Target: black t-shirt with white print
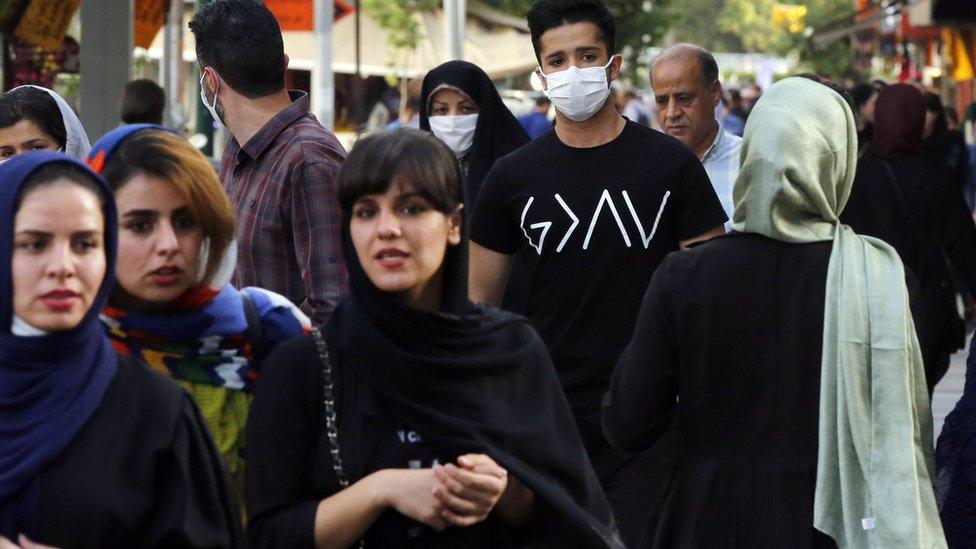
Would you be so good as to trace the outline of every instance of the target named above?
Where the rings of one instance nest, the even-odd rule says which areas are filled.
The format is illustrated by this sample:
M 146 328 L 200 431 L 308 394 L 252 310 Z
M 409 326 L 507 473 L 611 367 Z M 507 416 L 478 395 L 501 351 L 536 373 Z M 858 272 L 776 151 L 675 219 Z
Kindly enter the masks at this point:
M 590 148 L 576 148 L 564 145 L 552 131 L 497 161 L 484 182 L 471 221 L 471 240 L 495 252 L 525 257 L 530 275 L 527 314 L 548 346 L 572 408 L 577 416 L 593 414 L 609 384 L 612 369 L 631 337 L 641 300 L 655 270 L 667 254 L 679 249 L 679 242 L 721 226 L 727 218 L 698 158 L 680 142 L 664 134 L 629 121 L 619 136 L 607 144 Z

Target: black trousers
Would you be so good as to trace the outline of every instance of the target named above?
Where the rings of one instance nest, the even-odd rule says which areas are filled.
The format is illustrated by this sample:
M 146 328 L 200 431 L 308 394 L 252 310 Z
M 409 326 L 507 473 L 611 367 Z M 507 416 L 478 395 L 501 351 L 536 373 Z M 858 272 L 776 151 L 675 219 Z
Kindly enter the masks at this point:
M 634 548 L 639 546 L 640 539 L 654 505 L 657 501 L 674 466 L 680 449 L 680 437 L 674 424 L 654 446 L 645 452 L 635 454 L 622 452 L 611 447 L 603 435 L 598 416 L 588 415 L 577 420 L 588 455 L 610 504 L 619 532 L 627 547 Z

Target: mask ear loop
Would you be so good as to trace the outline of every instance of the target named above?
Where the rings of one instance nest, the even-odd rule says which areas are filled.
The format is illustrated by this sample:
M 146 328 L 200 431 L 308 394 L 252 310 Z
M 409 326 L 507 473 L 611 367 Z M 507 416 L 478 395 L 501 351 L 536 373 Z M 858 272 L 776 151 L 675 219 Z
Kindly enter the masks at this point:
M 543 93 L 548 93 L 548 82 L 544 73 L 541 66 L 537 66 L 534 70 L 535 73 L 539 79 L 541 86 L 542 84 L 543 90 L 542 88 Z
M 214 72 L 212 78 L 216 83 L 216 88 L 213 93 L 213 104 L 211 105 L 205 100 L 205 105 L 216 110 L 218 96 L 219 92 L 220 84 L 220 79 L 216 77 Z M 205 79 L 207 73 L 205 68 L 202 73 L 200 82 L 201 90 L 205 92 L 206 88 L 204 83 Z

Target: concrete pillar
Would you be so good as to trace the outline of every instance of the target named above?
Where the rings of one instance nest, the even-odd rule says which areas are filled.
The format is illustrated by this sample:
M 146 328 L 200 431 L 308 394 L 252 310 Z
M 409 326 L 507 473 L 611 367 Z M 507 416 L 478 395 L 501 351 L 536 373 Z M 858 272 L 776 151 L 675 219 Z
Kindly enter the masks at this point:
M 84 0 L 81 4 L 81 30 L 80 76 L 81 92 L 80 117 L 92 143 L 119 124 L 118 107 L 124 85 L 129 81 L 131 73 L 133 42 L 133 0 Z

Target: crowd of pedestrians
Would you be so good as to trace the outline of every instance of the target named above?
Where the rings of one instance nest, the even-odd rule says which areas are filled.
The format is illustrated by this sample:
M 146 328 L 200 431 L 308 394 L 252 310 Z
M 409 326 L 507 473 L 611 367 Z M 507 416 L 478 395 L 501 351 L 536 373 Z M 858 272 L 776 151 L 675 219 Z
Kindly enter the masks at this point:
M 78 117 L 54 91 L 26 85 L 0 95 L 0 274 L 0 549 L 46 547 L 920 547 L 970 547 L 976 534 L 976 375 L 947 421 L 934 450 L 930 396 L 967 334 L 959 305 L 976 296 L 976 231 L 965 124 L 958 129 L 937 97 L 908 84 L 866 84 L 849 91 L 813 74 L 790 76 L 764 90 L 723 91 L 715 58 L 700 46 L 680 43 L 662 51 L 649 68 L 655 111 L 625 90 L 613 96 L 623 61 L 615 42 L 615 19 L 602 0 L 537 0 L 526 16 L 545 96 L 529 116 L 513 117 L 486 72 L 467 61 L 446 62 L 415 82 L 408 109 L 392 128 L 361 138 L 349 152 L 309 112 L 309 95 L 285 89 L 286 58 L 278 23 L 263 3 L 252 0 L 215 0 L 198 9 L 189 25 L 196 43 L 203 106 L 230 134 L 217 171 L 182 135 L 158 123 L 165 99 L 150 81 L 128 85 L 121 107 L 125 123 L 91 145 Z

